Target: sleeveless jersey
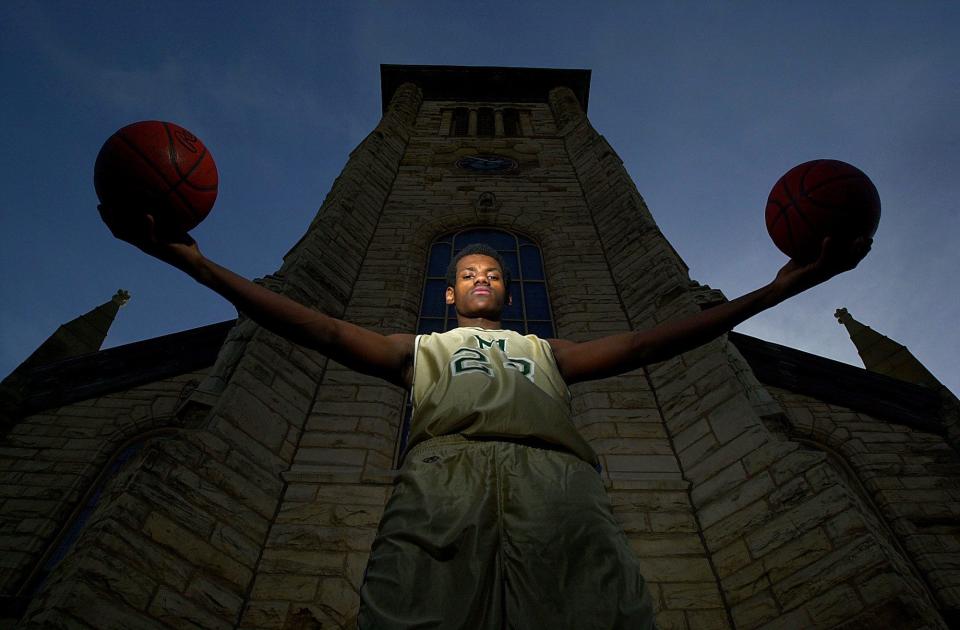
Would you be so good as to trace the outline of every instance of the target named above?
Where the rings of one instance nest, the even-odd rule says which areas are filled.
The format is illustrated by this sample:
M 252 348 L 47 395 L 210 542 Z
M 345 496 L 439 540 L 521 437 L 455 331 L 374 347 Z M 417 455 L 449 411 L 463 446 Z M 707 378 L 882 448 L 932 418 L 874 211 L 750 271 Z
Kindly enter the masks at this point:
M 478 438 L 500 438 L 541 442 L 571 452 L 592 465 L 597 463 L 596 454 L 574 427 L 571 418 L 569 391 L 559 372 L 549 343 L 533 335 L 524 336 L 510 330 L 490 330 L 477 327 L 417 336 L 412 391 L 413 410 L 408 449 L 425 440 L 442 435 L 458 434 Z

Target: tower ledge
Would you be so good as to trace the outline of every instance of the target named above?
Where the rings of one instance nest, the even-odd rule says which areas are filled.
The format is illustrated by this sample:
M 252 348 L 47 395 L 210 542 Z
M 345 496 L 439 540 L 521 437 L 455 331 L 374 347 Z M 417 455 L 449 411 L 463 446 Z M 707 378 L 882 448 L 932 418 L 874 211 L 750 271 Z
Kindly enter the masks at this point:
M 382 106 L 385 113 L 393 93 L 401 85 L 408 82 L 416 84 L 421 90 L 425 100 L 450 100 L 492 102 L 502 101 L 519 102 L 547 102 L 550 89 L 563 86 L 572 90 L 584 112 L 587 111 L 591 71 L 586 69 L 520 68 L 426 65 L 397 65 L 381 64 L 381 79 Z

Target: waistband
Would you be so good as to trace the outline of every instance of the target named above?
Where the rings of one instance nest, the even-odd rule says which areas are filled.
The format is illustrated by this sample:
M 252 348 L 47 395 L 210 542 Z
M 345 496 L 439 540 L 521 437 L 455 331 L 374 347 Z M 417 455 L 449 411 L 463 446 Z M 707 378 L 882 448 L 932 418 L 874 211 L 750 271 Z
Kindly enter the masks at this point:
M 463 434 L 450 434 L 430 438 L 417 444 L 407 451 L 404 457 L 404 461 L 409 457 L 419 454 L 432 449 L 450 445 L 467 444 L 503 443 L 510 444 L 541 450 L 550 451 L 567 455 L 583 461 L 580 457 L 566 448 L 537 438 L 498 437 L 482 436 L 467 436 Z M 600 473 L 603 468 L 598 464 L 586 462 Z

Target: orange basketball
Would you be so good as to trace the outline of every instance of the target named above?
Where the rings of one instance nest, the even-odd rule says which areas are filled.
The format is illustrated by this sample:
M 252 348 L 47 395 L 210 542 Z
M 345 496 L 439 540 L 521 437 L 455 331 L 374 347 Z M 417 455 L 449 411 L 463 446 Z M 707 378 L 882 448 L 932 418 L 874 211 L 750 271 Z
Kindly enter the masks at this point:
M 193 133 L 173 123 L 158 121 L 142 121 L 121 128 L 106 141 L 97 157 L 94 170 L 94 185 L 100 202 L 112 212 L 140 212 L 153 214 L 158 226 L 187 231 L 200 223 L 211 210 L 217 195 L 218 175 L 215 163 L 208 149 Z
M 872 238 L 878 226 L 881 206 L 878 192 L 871 180 L 859 169 L 845 162 L 827 159 L 821 159 L 800 164 L 792 168 L 779 179 L 771 191 L 766 206 L 765 216 L 768 232 L 778 248 L 790 257 L 800 262 L 809 262 L 817 260 L 824 237 L 850 240 L 863 236 Z

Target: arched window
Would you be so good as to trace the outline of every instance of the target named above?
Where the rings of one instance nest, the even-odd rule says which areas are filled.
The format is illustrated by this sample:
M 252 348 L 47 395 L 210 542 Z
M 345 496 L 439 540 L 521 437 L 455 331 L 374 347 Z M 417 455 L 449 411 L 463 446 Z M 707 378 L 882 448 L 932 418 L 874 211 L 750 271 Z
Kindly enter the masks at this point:
M 477 135 L 481 137 L 493 137 L 495 134 L 495 126 L 494 109 L 487 107 L 482 107 L 478 109 L 477 116 Z
M 71 516 L 31 574 L 25 582 L 21 592 L 32 597 L 44 584 L 52 572 L 73 549 L 80 535 L 90 518 L 99 506 L 104 493 L 110 485 L 127 466 L 143 449 L 150 442 L 159 439 L 164 439 L 176 433 L 170 429 L 161 429 L 142 434 L 118 448 L 84 495 L 78 508 Z
M 469 110 L 464 107 L 458 107 L 453 110 L 452 123 L 452 131 L 451 135 L 462 137 L 468 135 L 469 125 Z
M 448 331 L 457 327 L 455 307 L 445 304 L 446 270 L 454 255 L 468 245 L 478 243 L 489 245 L 503 257 L 511 275 L 510 293 L 513 303 L 503 311 L 502 327 L 524 334 L 534 334 L 542 338 L 555 338 L 553 319 L 546 287 L 542 258 L 539 247 L 529 239 L 503 230 L 480 228 L 448 233 L 436 239 L 431 247 L 417 328 L 418 334 Z M 399 436 L 396 460 L 398 466 L 408 438 L 412 408 L 408 399 Z
M 514 108 L 507 108 L 503 110 L 503 115 L 504 135 L 508 137 L 513 137 L 521 135 L 520 131 L 519 114 L 518 110 Z

